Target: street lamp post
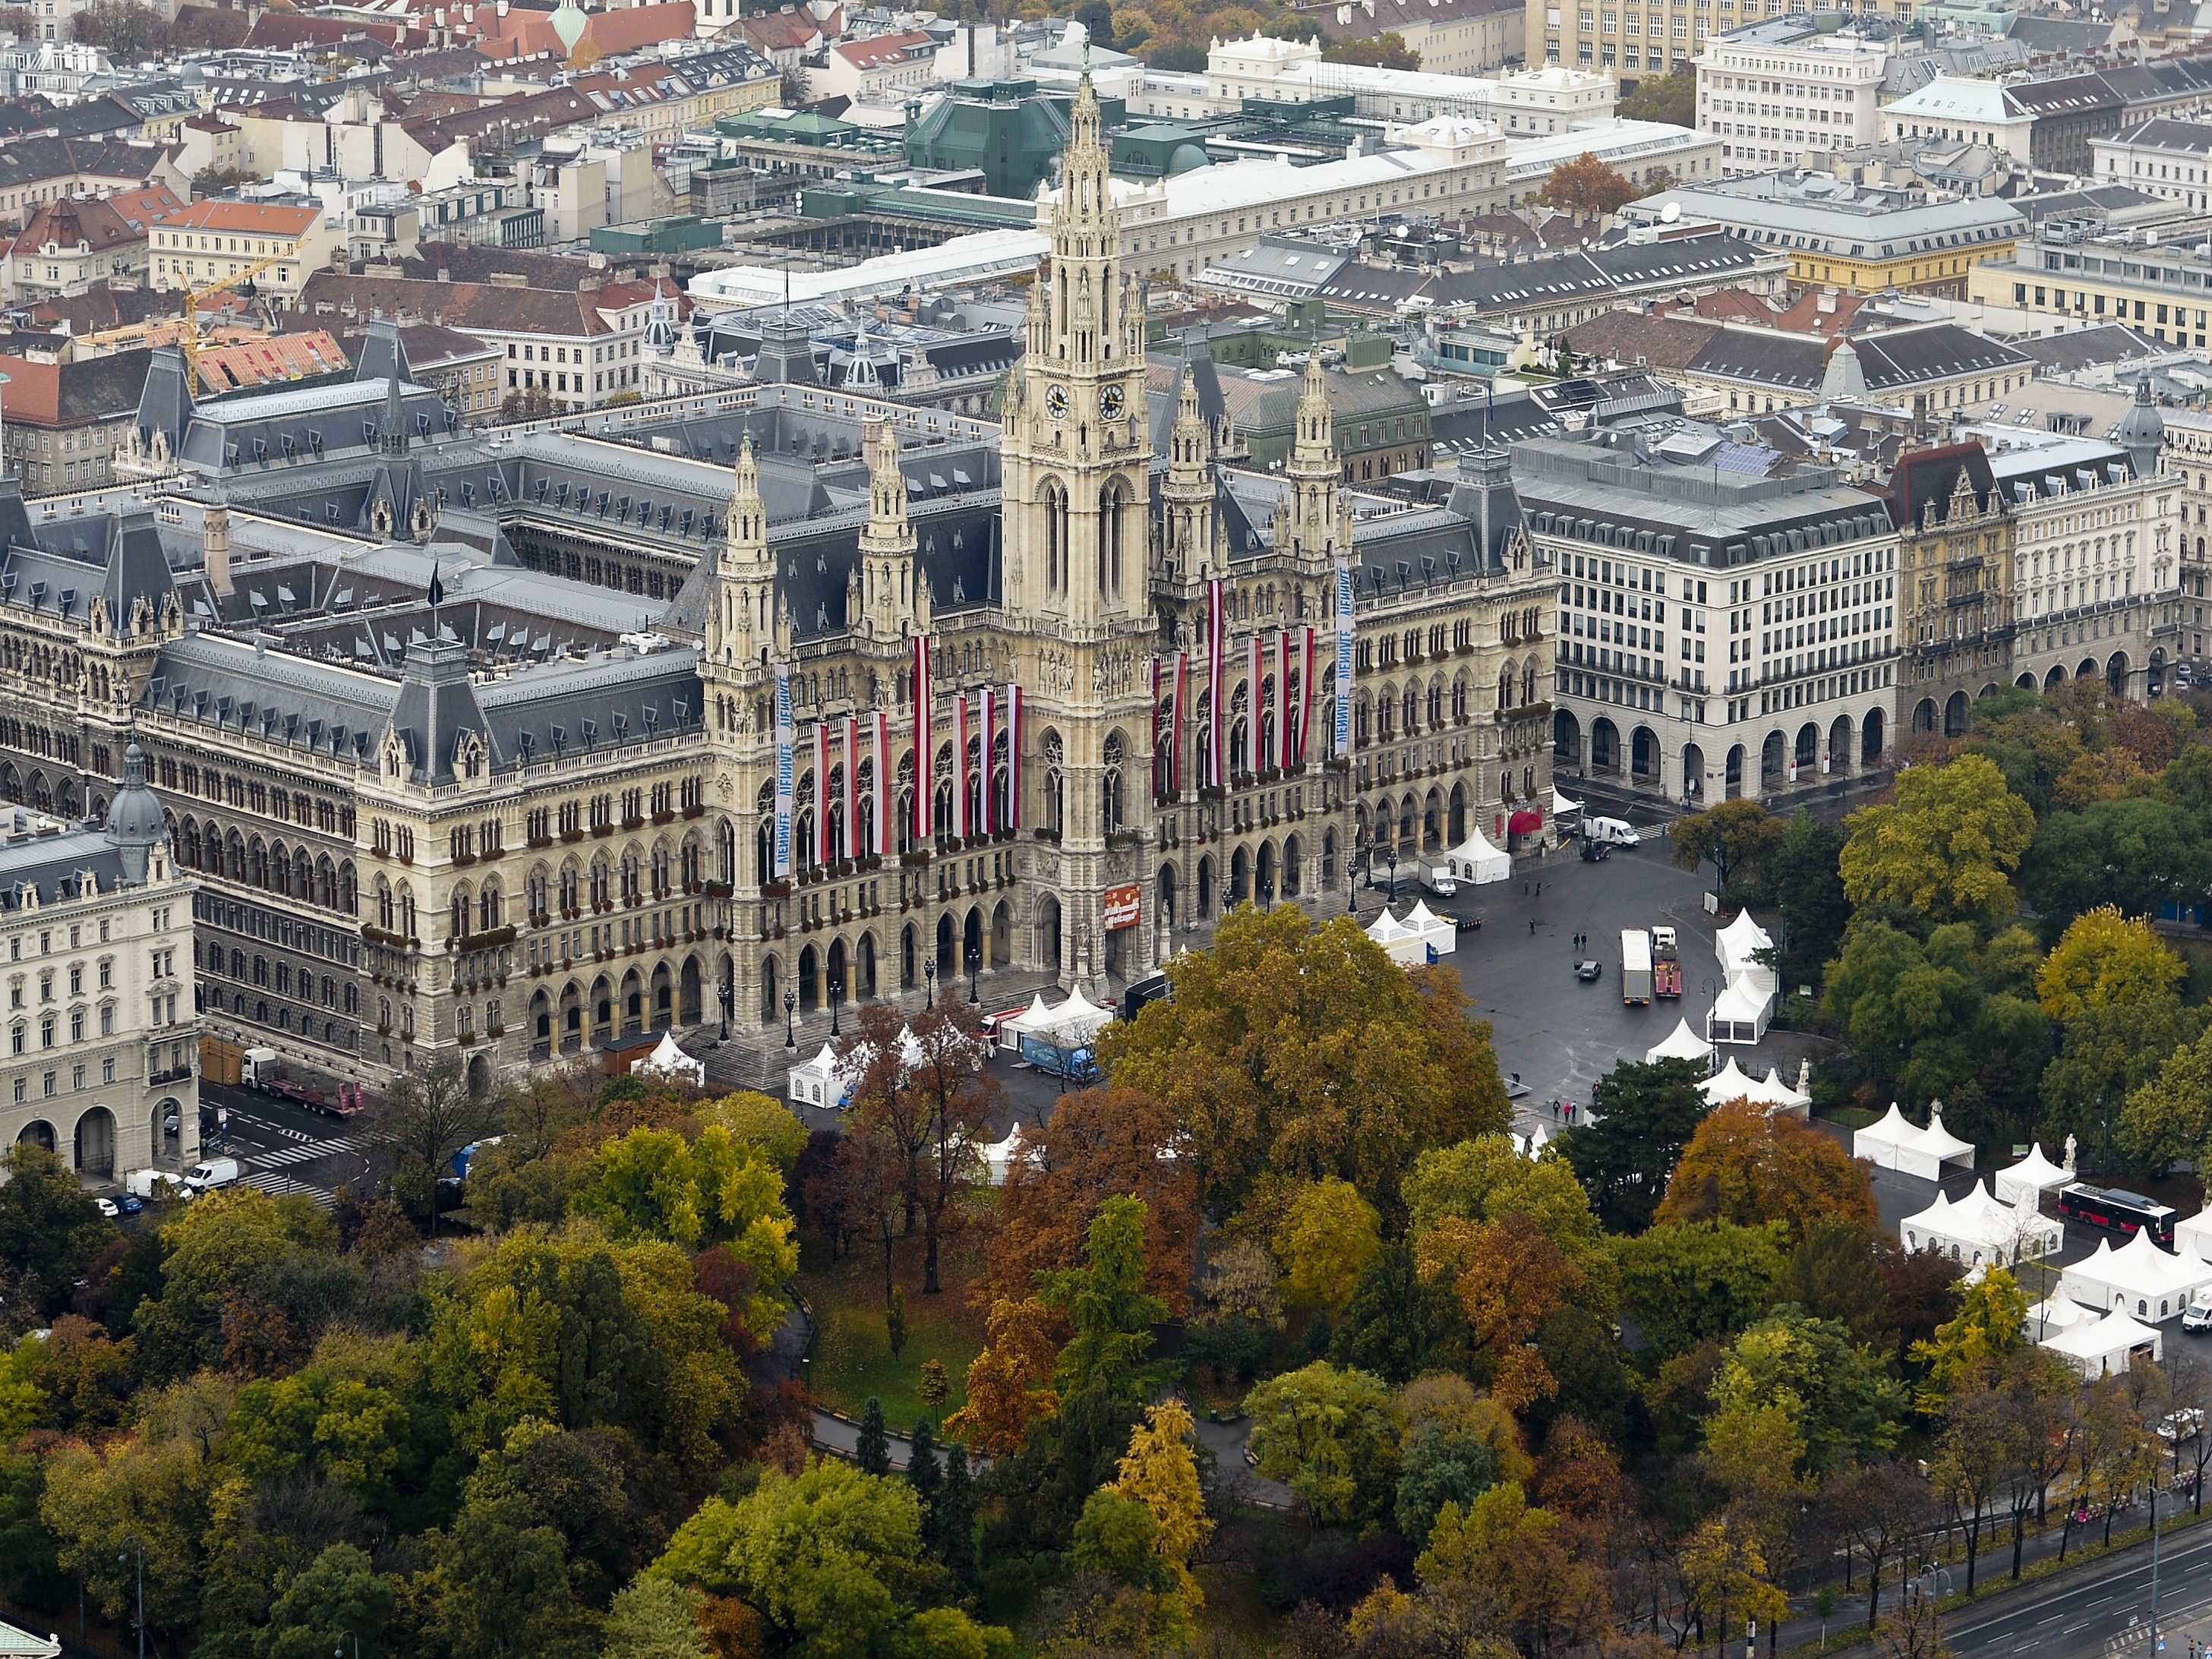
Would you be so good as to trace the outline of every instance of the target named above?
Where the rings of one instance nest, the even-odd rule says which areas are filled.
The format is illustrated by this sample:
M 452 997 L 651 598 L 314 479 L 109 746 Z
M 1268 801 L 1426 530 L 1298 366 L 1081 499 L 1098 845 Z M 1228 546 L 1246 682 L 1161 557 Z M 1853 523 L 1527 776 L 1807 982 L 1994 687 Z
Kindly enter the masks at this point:
M 798 1000 L 795 990 L 787 988 L 783 994 L 783 1006 L 787 1018 L 787 1048 L 796 1049 L 793 1018 Z
M 832 1012 L 831 1036 L 835 1037 L 842 1035 L 839 1022 L 840 1008 L 843 990 L 842 975 L 834 969 L 828 975 L 828 987 Z
M 333 1650 L 333 1659 L 344 1659 L 344 1643 L 349 1639 L 352 1644 L 354 1659 L 360 1659 L 360 1644 L 358 1635 L 349 1629 L 339 1632 L 339 1642 Z
M 934 1006 L 934 984 L 938 973 L 938 962 L 933 952 L 925 960 L 924 969 L 926 983 L 926 994 L 928 1006 Z
M 143 1596 L 143 1540 L 134 1536 L 125 1540 L 126 1548 L 118 1553 L 118 1564 L 131 1559 L 132 1550 L 136 1550 L 135 1580 L 137 1646 L 139 1659 L 144 1659 L 145 1647 L 145 1629 Z
M 979 980 L 980 964 L 982 952 L 980 943 L 968 948 L 968 965 L 971 981 L 971 992 L 969 1000 L 971 1006 L 980 1006 Z

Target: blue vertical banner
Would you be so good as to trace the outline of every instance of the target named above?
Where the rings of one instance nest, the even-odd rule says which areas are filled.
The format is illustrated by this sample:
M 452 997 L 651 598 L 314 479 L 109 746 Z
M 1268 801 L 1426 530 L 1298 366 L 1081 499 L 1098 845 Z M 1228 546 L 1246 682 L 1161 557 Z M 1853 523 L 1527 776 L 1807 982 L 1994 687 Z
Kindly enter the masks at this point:
M 1351 755 L 1354 618 L 1353 583 L 1348 556 L 1340 555 L 1336 561 L 1336 676 L 1333 753 L 1340 758 Z
M 775 669 L 776 787 L 775 826 L 775 876 L 781 879 L 792 874 L 792 839 L 794 787 L 794 739 L 788 665 L 779 662 Z

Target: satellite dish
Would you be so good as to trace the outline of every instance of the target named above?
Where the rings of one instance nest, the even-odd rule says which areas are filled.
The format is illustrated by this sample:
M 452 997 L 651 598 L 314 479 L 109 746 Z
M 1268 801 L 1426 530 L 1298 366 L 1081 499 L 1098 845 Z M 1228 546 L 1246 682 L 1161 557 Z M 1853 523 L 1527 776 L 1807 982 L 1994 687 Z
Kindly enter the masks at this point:
M 1660 213 L 1660 222 L 1663 224 L 1672 224 L 1677 222 L 1680 216 L 1680 207 L 1679 203 L 1669 202 L 1662 207 Z

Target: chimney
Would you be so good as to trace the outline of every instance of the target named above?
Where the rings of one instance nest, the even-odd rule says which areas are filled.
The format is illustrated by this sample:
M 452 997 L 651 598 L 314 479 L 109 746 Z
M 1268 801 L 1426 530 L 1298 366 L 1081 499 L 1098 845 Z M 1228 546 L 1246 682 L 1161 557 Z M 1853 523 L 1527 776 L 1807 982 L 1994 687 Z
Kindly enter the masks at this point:
M 210 587 L 218 597 L 228 597 L 234 591 L 231 567 L 229 511 L 226 499 L 222 498 L 206 508 L 203 517 L 204 563 Z

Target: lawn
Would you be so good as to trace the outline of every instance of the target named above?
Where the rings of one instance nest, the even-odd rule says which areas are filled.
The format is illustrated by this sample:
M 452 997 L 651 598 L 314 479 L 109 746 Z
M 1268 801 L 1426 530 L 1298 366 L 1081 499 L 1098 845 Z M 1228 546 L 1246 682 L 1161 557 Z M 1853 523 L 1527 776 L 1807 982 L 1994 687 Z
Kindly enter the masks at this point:
M 885 1316 L 880 1253 L 863 1249 L 833 1261 L 825 1243 L 810 1237 L 804 1243 L 798 1282 L 815 1315 L 816 1335 L 810 1356 L 808 1384 L 818 1405 L 852 1418 L 860 1418 L 871 1395 L 882 1401 L 889 1426 L 902 1431 L 928 1413 L 919 1392 L 923 1362 L 933 1358 L 944 1363 L 951 1389 L 943 1415 L 963 1403 L 966 1368 L 985 1343 L 985 1316 L 969 1305 L 969 1279 L 981 1267 L 980 1247 L 955 1241 L 941 1252 L 939 1294 L 921 1293 L 921 1241 L 919 1237 L 901 1242 L 894 1255 L 894 1279 L 905 1292 L 908 1337 L 897 1358 L 890 1353 Z

